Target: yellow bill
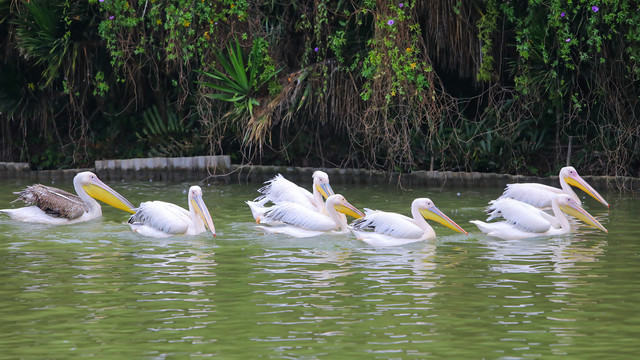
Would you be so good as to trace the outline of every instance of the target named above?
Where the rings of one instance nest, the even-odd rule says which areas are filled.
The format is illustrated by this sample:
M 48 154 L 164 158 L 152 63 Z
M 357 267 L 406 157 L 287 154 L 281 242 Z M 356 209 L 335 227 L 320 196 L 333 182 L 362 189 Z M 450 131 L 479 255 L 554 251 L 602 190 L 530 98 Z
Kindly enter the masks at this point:
M 197 214 L 202 220 L 207 228 L 211 231 L 214 237 L 216 236 L 214 224 L 209 211 L 200 195 L 197 195 L 191 199 L 194 208 Z
M 571 205 L 561 205 L 560 207 L 562 211 L 566 213 L 579 219 L 587 224 L 600 229 L 605 232 L 609 231 L 594 218 L 594 217 L 581 207 L 576 204 Z
M 135 213 L 134 206 L 125 198 L 100 180 L 96 177 L 87 185 L 83 185 L 84 190 L 86 191 L 88 195 L 111 206 L 131 213 Z
M 335 194 L 331 187 L 329 183 L 325 183 L 327 184 L 320 184 L 316 185 L 316 189 L 320 192 L 325 199 L 325 200 L 329 197 Z
M 565 177 L 565 180 L 569 185 L 574 186 L 579 188 L 588 194 L 592 197 L 606 206 L 609 207 L 609 205 L 601 195 L 592 187 L 579 175 L 576 172 L 574 175 Z
M 364 214 L 359 210 L 345 200 L 346 201 L 342 203 L 335 206 L 335 209 L 339 212 L 352 217 L 356 219 L 364 218 Z
M 434 205 L 426 209 L 421 209 L 419 210 L 423 217 L 426 219 L 435 221 L 455 231 L 468 235 L 468 232 L 466 231 L 456 223 L 439 210 L 435 205 Z

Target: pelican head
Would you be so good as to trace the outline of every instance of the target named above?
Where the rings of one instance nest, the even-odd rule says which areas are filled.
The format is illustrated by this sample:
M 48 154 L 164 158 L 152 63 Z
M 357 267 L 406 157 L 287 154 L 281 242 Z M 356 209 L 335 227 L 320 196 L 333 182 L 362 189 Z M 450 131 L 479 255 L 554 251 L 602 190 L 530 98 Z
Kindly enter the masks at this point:
M 418 209 L 421 215 L 426 219 L 435 221 L 455 231 L 468 235 L 468 233 L 456 223 L 439 210 L 431 200 L 427 198 L 418 198 L 413 201 L 412 207 L 417 206 Z
M 188 196 L 190 207 L 192 207 L 208 229 L 212 232 L 212 233 L 215 238 L 215 229 L 213 221 L 209 212 L 203 200 L 202 195 L 202 190 L 199 186 L 195 185 L 190 187 Z
M 313 180 L 313 185 L 322 195 L 326 199 L 335 194 L 330 185 L 329 180 L 329 175 L 322 171 L 315 171 L 312 176 Z
M 561 169 L 559 176 L 568 184 L 579 188 L 609 208 L 609 205 L 600 194 L 587 183 L 578 173 L 574 167 L 569 166 Z
M 348 202 L 343 196 L 339 194 L 335 194 L 330 196 L 327 200 L 327 206 L 332 206 L 337 211 L 343 214 L 348 215 L 356 219 L 359 219 L 364 217 L 363 213 Z
M 553 200 L 557 200 L 559 208 L 564 212 L 581 220 L 587 224 L 600 229 L 605 232 L 608 232 L 606 228 L 602 225 L 590 214 L 579 205 L 575 199 L 568 195 L 557 195 Z
M 88 171 L 86 172 L 81 172 L 74 177 L 74 186 L 79 186 L 91 197 L 117 208 L 131 213 L 135 213 L 133 205 L 125 198 L 103 182 L 93 173 Z M 76 193 L 78 190 L 76 187 Z

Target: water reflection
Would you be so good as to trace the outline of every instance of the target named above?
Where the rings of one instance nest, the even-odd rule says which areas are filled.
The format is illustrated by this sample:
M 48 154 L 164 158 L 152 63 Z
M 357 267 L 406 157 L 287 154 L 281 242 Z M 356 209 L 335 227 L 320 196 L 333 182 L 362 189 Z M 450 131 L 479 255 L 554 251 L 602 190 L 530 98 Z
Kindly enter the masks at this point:
M 407 343 L 407 335 L 428 324 L 427 315 L 419 314 L 429 310 L 430 299 L 434 294 L 429 291 L 437 285 L 438 276 L 432 272 L 438 267 L 434 261 L 436 246 L 432 242 L 411 247 L 373 248 L 365 246 L 361 248 L 329 251 L 325 250 L 271 250 L 252 258 L 263 280 L 251 282 L 255 292 L 261 295 L 255 305 L 260 309 L 258 326 L 265 335 L 252 338 L 256 342 L 276 342 L 290 344 L 289 346 L 278 345 L 279 351 L 285 352 L 297 342 L 312 339 L 317 342 L 327 342 L 336 337 L 366 343 L 371 348 L 394 346 Z M 383 319 L 387 319 L 387 325 L 396 328 L 397 333 L 390 335 L 374 334 L 386 326 Z M 281 328 L 280 335 L 273 334 L 272 327 Z M 313 332 L 306 330 L 313 324 Z M 405 349 L 397 348 L 403 354 Z
M 479 246 L 487 251 L 478 258 L 485 259 L 488 272 L 493 274 L 475 283 L 476 292 L 484 298 L 480 303 L 491 304 L 492 311 L 485 314 L 487 322 L 491 324 L 493 334 L 498 334 L 509 350 L 505 350 L 504 355 L 513 354 L 519 356 L 539 356 L 546 353 L 556 356 L 566 354 L 564 347 L 575 345 L 575 339 L 589 334 L 582 311 L 583 307 L 591 303 L 590 294 L 597 290 L 598 269 L 602 266 L 597 264 L 604 256 L 607 243 L 601 236 L 593 235 L 588 230 L 583 234 L 569 235 L 559 237 L 506 241 L 485 237 L 478 237 Z M 551 335 L 547 343 L 541 344 L 537 339 Z
M 492 260 L 490 266 L 491 270 L 507 273 L 534 273 L 549 272 L 564 273 L 575 269 L 579 266 L 582 270 L 589 270 L 588 266 L 581 264 L 596 262 L 603 253 L 606 242 L 602 240 L 591 242 L 584 242 L 581 237 L 575 237 L 571 235 L 547 238 L 515 240 L 498 240 L 491 238 L 479 238 L 479 242 L 491 252 L 481 257 Z

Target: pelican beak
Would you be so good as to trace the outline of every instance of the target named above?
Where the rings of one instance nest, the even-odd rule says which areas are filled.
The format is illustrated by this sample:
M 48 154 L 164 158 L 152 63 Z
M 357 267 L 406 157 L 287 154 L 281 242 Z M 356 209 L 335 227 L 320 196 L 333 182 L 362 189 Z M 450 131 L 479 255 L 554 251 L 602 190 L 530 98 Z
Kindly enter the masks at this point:
M 564 178 L 567 183 L 568 184 L 579 188 L 609 208 L 609 205 L 602 196 L 585 181 L 581 176 L 577 174 L 571 176 L 567 176 Z
M 86 185 L 82 185 L 87 194 L 93 198 L 101 201 L 116 208 L 126 211 L 130 213 L 135 213 L 134 206 L 125 198 L 96 177 L 94 176 L 90 183 Z
M 191 200 L 193 206 L 197 214 L 202 220 L 207 228 L 211 231 L 214 237 L 216 236 L 214 224 L 209 211 L 204 202 L 201 195 L 195 195 Z
M 346 215 L 348 215 L 356 219 L 359 219 L 364 217 L 365 215 L 359 210 L 345 200 L 344 202 L 335 206 L 336 211 L 337 211 Z
M 433 220 L 455 231 L 468 235 L 468 232 L 466 231 L 442 212 L 434 205 L 426 209 L 421 209 L 419 210 L 422 215 L 425 219 Z
M 331 187 L 329 183 L 325 183 L 327 184 L 318 184 L 316 185 L 316 189 L 320 192 L 325 199 L 325 200 L 329 197 L 335 194 Z
M 576 204 L 568 204 L 564 205 L 560 205 L 560 209 L 564 212 L 581 220 L 587 224 L 600 229 L 601 230 L 608 233 L 608 230 L 602 225 L 590 214 L 580 206 Z

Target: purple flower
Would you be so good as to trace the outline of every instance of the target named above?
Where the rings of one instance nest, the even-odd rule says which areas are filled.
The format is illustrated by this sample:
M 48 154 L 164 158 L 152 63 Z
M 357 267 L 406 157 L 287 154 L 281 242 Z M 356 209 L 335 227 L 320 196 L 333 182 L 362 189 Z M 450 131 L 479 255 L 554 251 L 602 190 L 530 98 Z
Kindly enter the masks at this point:
M 104 2 L 106 0 L 99 0 L 99 2 Z
M 319 47 L 315 47 L 314 50 L 316 52 L 320 51 L 319 50 Z
M 571 41 L 571 38 L 568 38 L 565 40 L 567 43 Z
M 591 7 L 591 8 L 593 12 L 597 12 L 599 11 L 599 7 L 594 5 L 594 6 Z
M 562 12 L 560 15 L 561 18 L 565 17 L 566 13 L 565 15 L 565 12 Z
M 113 20 L 114 18 L 113 14 L 112 16 L 109 16 L 109 20 Z
M 401 8 L 404 6 L 403 2 L 402 4 L 401 2 L 398 6 Z
M 392 25 L 394 24 L 394 20 L 392 19 L 390 20 L 389 20 L 387 24 L 391 26 Z

